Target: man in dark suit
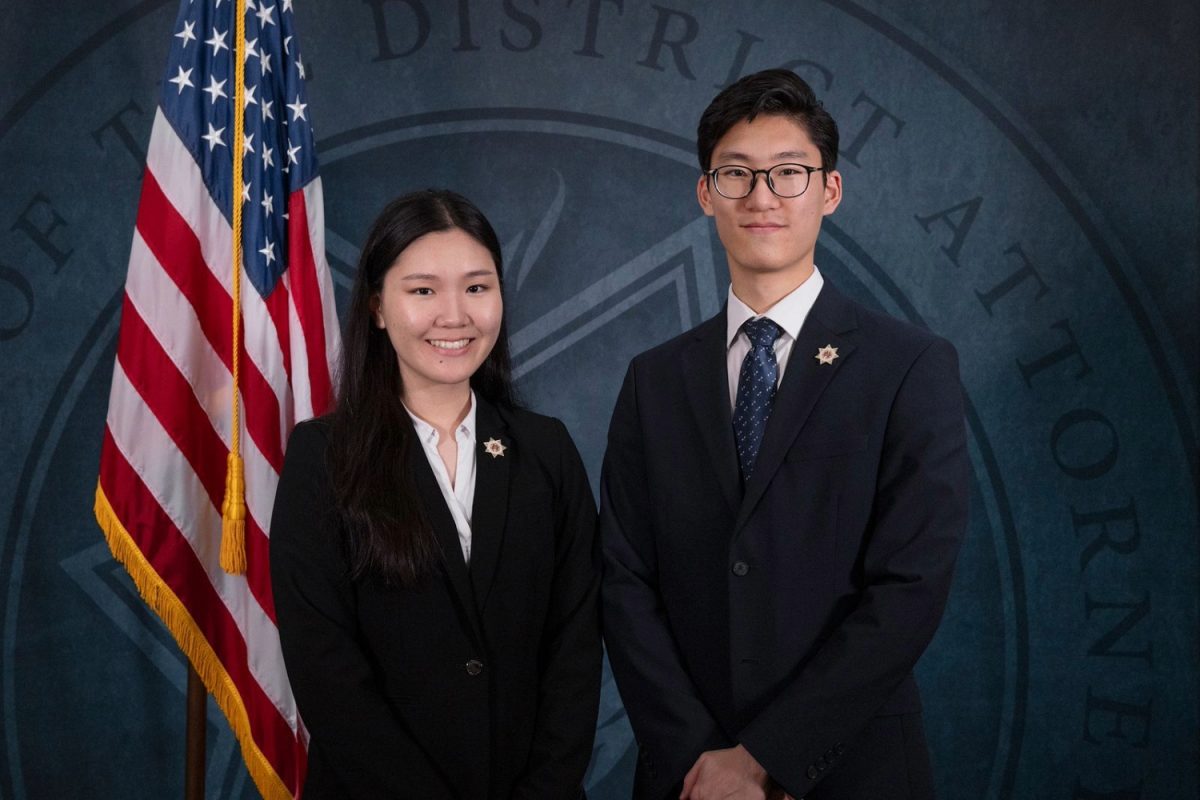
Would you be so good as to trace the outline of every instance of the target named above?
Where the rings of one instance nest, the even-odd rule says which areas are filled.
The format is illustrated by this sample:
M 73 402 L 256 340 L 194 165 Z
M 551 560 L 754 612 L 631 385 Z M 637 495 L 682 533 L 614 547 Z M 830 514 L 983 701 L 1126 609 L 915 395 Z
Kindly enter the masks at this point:
M 716 317 L 632 360 L 613 414 L 601 486 L 604 627 L 612 665 L 639 746 L 635 798 L 808 798 L 812 800 L 870 800 L 932 797 L 932 778 L 912 669 L 941 620 L 967 515 L 967 464 L 961 387 L 954 347 L 935 335 L 860 306 L 838 292 L 813 265 L 821 219 L 835 210 L 842 196 L 836 125 L 805 83 L 789 71 L 771 70 L 744 78 L 717 95 L 698 127 L 700 206 L 714 221 L 727 254 L 731 283 L 727 306 Z

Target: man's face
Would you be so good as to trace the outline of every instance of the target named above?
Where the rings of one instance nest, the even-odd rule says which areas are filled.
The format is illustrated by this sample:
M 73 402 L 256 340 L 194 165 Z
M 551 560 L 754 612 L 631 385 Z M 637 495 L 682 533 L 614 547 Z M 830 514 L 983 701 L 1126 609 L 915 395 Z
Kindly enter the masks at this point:
M 813 173 L 807 190 L 796 198 L 780 198 L 769 189 L 765 175 L 758 175 L 753 190 L 744 198 L 733 200 L 719 194 L 707 176 L 701 176 L 697 186 L 698 200 L 706 215 L 714 217 L 718 234 L 726 250 L 731 276 L 735 282 L 772 276 L 794 278 L 797 286 L 812 272 L 814 250 L 822 218 L 835 210 L 842 196 L 841 175 L 836 171 Z M 716 144 L 710 161 L 713 168 L 736 164 L 756 169 L 768 169 L 783 162 L 822 167 L 820 154 L 803 127 L 788 117 L 776 115 L 760 115 L 751 122 L 744 120 L 733 126 Z

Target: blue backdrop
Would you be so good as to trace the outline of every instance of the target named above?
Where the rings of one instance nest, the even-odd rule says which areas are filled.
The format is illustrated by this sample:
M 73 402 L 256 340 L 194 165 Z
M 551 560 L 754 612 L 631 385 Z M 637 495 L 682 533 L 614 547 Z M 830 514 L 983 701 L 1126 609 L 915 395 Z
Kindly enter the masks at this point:
M 695 203 L 694 123 L 714 92 L 744 72 L 785 64 L 813 83 L 842 127 L 846 200 L 825 227 L 816 259 L 823 272 L 856 299 L 936 330 L 959 346 L 969 411 L 973 514 L 946 620 L 918 670 L 942 798 L 1194 798 L 1198 796 L 1198 326 L 1197 125 L 1200 27 L 1194 3 L 910 2 L 688 2 L 684 0 L 369 0 L 296 4 L 326 195 L 327 239 L 340 304 L 367 225 L 386 200 L 412 188 L 449 185 L 475 199 L 496 223 L 508 256 L 508 310 L 520 390 L 532 407 L 565 419 L 597 481 L 608 417 L 627 359 L 717 311 L 728 279 L 718 241 Z M 186 670 L 177 649 L 110 556 L 90 513 L 122 291 L 145 149 L 176 10 L 175 0 L 46 3 L 6 2 L 0 47 L 0 357 L 4 434 L 0 439 L 0 648 L 0 798 L 180 796 Z M 633 738 L 611 680 L 606 683 L 588 793 L 597 800 L 628 797 Z M 209 703 L 208 796 L 254 796 L 227 724 Z

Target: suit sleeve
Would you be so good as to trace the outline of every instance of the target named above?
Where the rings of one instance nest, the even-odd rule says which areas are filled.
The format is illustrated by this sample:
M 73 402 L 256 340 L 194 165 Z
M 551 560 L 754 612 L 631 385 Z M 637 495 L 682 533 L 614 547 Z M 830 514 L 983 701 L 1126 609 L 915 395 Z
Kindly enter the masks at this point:
M 325 764 L 336 776 L 349 799 L 409 797 L 414 787 L 427 787 L 426 796 L 450 798 L 453 792 L 392 710 L 379 685 L 357 629 L 354 596 L 325 463 L 325 433 L 318 423 L 303 423 L 294 430 L 288 446 L 275 501 L 270 532 L 270 568 L 282 649 L 288 675 L 300 712 L 314 744 L 320 748 Z
M 612 416 L 601 482 L 600 532 L 603 564 L 602 609 L 606 647 L 625 707 L 638 741 L 643 773 L 651 780 L 650 798 L 677 796 L 683 778 L 701 752 L 730 744 L 701 700 L 683 663 L 660 598 L 653 514 L 644 457 L 645 440 L 638 408 L 635 361 L 629 368 Z
M 512 800 L 540 800 L 544 798 L 573 798 L 581 795 L 584 775 L 589 763 L 598 712 L 602 654 L 598 603 L 599 570 L 596 558 L 596 507 L 584 466 L 565 426 L 558 422 L 558 462 L 555 466 L 560 482 L 555 493 L 556 554 L 550 605 L 541 642 L 539 704 L 528 770 L 513 789 Z
M 775 700 L 740 733 L 739 740 L 777 782 L 795 798 L 810 793 L 826 760 L 861 729 L 907 677 L 934 634 L 946 604 L 955 560 L 967 521 L 968 473 L 962 395 L 955 350 L 947 341 L 937 339 L 914 360 L 894 399 L 884 436 L 874 504 L 863 559 L 864 587 L 858 604 Z

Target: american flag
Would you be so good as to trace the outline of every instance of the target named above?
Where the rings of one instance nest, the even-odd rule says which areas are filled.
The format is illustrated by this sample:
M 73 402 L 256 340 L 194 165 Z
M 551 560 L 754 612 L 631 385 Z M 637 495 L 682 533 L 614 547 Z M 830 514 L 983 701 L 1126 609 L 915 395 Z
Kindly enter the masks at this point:
M 294 423 L 327 410 L 331 397 L 330 366 L 340 348 L 332 285 L 324 252 L 322 195 L 291 0 L 246 0 L 244 47 L 235 47 L 237 0 L 181 0 L 152 132 L 131 252 L 96 495 L 96 514 L 114 555 L 126 566 L 146 601 L 164 620 L 230 721 L 252 778 L 265 798 L 297 796 L 303 780 L 307 739 L 288 683 L 280 649 L 269 577 L 267 532 L 285 444 Z M 241 349 L 239 385 L 244 429 L 241 438 L 246 477 L 246 575 L 228 575 L 219 564 L 227 454 L 231 448 L 232 251 L 231 210 L 236 201 L 242 205 Z M 235 63 L 240 51 L 244 67 L 244 98 L 235 109 Z M 233 186 L 233 157 L 243 159 L 242 185 Z M 244 135 L 234 142 L 234 113 L 243 113 Z

